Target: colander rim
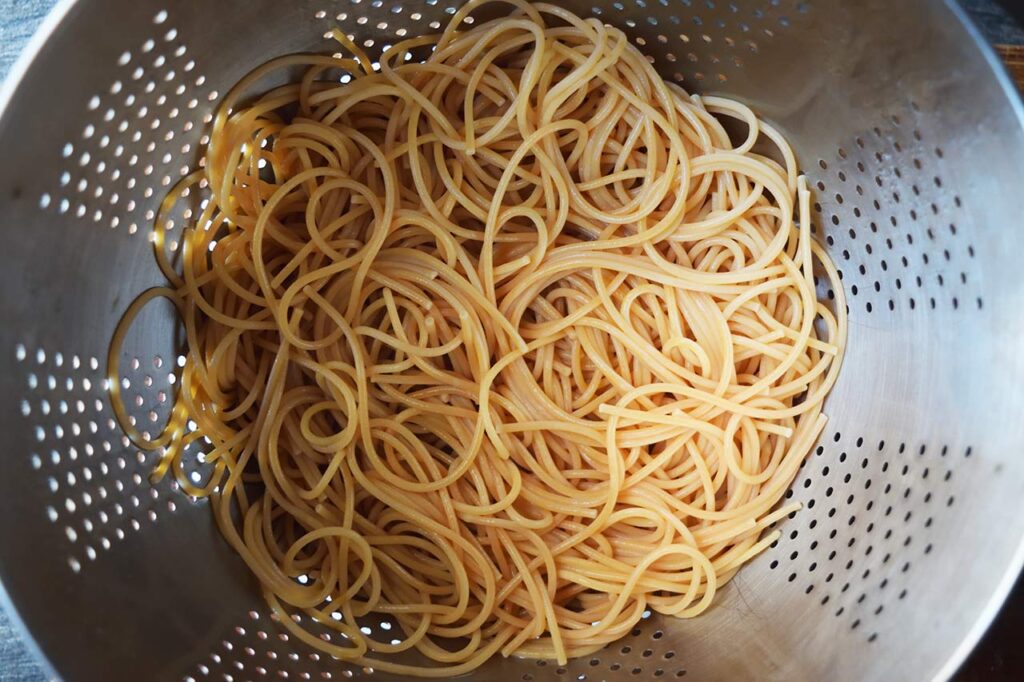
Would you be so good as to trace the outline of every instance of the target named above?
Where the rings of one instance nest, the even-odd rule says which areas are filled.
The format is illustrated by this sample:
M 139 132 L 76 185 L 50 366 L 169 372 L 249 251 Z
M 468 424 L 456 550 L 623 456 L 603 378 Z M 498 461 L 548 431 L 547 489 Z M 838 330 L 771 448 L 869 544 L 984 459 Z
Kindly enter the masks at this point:
M 996 588 L 991 594 L 988 601 L 962 639 L 933 678 L 933 682 L 943 682 L 951 679 L 975 649 L 1000 612 L 1024 568 L 1024 535 L 1021 536 L 1013 556 Z M 1019 126 L 1024 130 L 1024 96 L 1017 87 L 1007 67 L 991 44 L 984 36 L 980 28 L 957 0 L 945 0 L 946 5 L 953 15 L 958 20 L 981 53 L 986 63 L 992 71 L 1017 119 Z
M 58 0 L 56 4 L 50 9 L 18 55 L 0 86 L 0 123 L 6 116 L 11 102 L 30 67 L 50 37 L 79 0 Z M 0 609 L 6 617 L 12 633 L 17 636 L 20 644 L 42 670 L 47 679 L 60 679 L 58 672 L 22 618 L 0 575 Z

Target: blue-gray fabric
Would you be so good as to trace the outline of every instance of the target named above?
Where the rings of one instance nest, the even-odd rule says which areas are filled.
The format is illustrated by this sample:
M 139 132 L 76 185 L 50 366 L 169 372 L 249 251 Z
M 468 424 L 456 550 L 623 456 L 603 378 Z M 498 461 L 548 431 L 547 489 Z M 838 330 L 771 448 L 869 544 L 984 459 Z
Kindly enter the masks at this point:
M 20 52 L 56 0 L 0 0 L 0 78 L 5 77 Z M 0 680 L 7 682 L 37 682 L 45 679 L 44 674 L 11 626 L 6 616 L 0 610 Z M 982 29 L 989 40 L 995 43 L 1024 44 L 1024 30 L 1012 21 L 1003 9 L 993 0 L 960 0 Z

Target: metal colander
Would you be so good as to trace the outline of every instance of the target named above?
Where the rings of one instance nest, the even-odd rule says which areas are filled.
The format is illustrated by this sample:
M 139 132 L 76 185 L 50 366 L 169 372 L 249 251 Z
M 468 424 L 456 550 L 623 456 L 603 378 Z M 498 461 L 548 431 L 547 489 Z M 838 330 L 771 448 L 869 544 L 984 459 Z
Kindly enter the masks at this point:
M 750 104 L 791 140 L 816 192 L 816 228 L 841 270 L 850 306 L 849 355 L 826 410 L 832 419 L 788 494 L 806 509 L 778 525 L 783 538 L 731 581 L 708 612 L 692 621 L 648 617 L 622 641 L 562 667 L 546 661 L 496 660 L 470 677 L 476 680 L 780 680 L 943 679 L 949 677 L 990 622 L 1024 561 L 1024 279 L 1022 275 L 1024 156 L 1021 101 L 956 5 L 938 0 L 807 0 L 567 0 L 566 7 L 624 28 L 664 75 L 695 91 L 736 97 Z M 0 417 L 5 441 L 0 463 L 0 575 L 10 602 L 55 673 L 69 679 L 206 680 L 393 678 L 321 656 L 290 638 L 270 616 L 247 569 L 220 538 L 206 504 L 146 479 L 154 461 L 131 447 L 116 427 L 106 396 L 103 361 L 115 322 L 135 295 L 160 280 L 147 239 L 155 209 L 174 180 L 201 161 L 206 125 L 219 94 L 270 56 L 299 51 L 335 51 L 323 33 L 337 25 L 372 52 L 401 37 L 436 31 L 459 0 L 378 0 L 206 1 L 80 0 L 61 2 L 6 85 L 0 122 L 0 211 L 6 267 L 0 268 Z M 177 356 L 173 311 L 154 304 L 139 319 L 126 345 L 120 382 L 137 424 L 159 426 L 171 401 Z M 203 199 L 197 194 L 172 217 L 170 248 Z M 392 623 L 374 620 L 364 626 L 384 639 Z

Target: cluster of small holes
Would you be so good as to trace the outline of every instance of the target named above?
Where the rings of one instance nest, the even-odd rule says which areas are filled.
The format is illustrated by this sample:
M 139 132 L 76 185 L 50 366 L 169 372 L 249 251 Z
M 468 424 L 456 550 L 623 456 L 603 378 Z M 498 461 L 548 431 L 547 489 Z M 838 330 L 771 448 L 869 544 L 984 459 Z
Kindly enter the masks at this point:
M 649 610 L 644 612 L 641 622 L 624 637 L 591 656 L 572 660 L 565 666 L 559 666 L 554 662 L 541 659 L 535 661 L 535 665 L 543 673 L 525 672 L 519 678 L 525 682 L 550 678 L 552 673 L 558 678 L 578 681 L 617 679 L 661 679 L 670 680 L 686 678 L 687 672 L 683 658 L 678 652 L 670 648 L 664 631 L 659 627 L 662 621 Z
M 373 674 L 373 668 L 346 667 L 333 657 L 317 652 L 312 647 L 297 646 L 275 612 L 268 615 L 258 610 L 251 610 L 241 624 L 226 633 L 219 645 L 186 673 L 184 682 L 197 682 L 208 679 L 233 681 L 276 677 L 304 680 L 361 678 Z M 518 677 L 525 682 L 552 677 L 580 681 L 627 678 L 678 680 L 688 676 L 680 654 L 666 646 L 668 640 L 650 611 L 645 611 L 641 622 L 623 638 L 601 652 L 571 661 L 565 666 L 543 659 L 533 662 L 537 670 L 527 670 Z M 387 619 L 364 623 L 360 629 L 368 637 L 397 644 L 398 625 Z M 329 643 L 338 639 L 338 632 L 314 624 L 306 616 L 291 614 L 292 621 Z
M 912 588 L 913 569 L 933 552 L 936 530 L 955 503 L 952 486 L 957 457 L 968 458 L 973 454 L 970 446 L 955 452 L 951 446 L 867 441 L 864 437 L 845 438 L 837 432 L 819 445 L 802 469 L 804 475 L 787 494 L 788 499 L 801 501 L 807 513 L 790 517 L 804 520 L 801 526 L 782 528 L 783 535 L 768 552 L 769 568 L 784 574 L 788 583 L 812 598 L 838 618 L 846 618 L 852 631 L 862 631 L 871 643 L 877 638 L 877 617 L 903 603 Z
M 148 438 L 154 437 L 159 433 L 169 414 L 177 381 L 177 371 L 184 363 L 184 356 L 165 358 L 161 355 L 156 355 L 149 358 L 133 357 L 124 358 L 121 363 L 119 379 L 122 399 L 126 407 L 129 423 Z
M 764 2 L 741 3 L 718 0 L 681 0 L 682 8 L 679 14 L 666 13 L 663 8 L 673 8 L 672 0 L 617 0 L 609 5 L 592 6 L 591 15 L 625 29 L 652 63 L 658 63 L 664 72 L 678 82 L 697 88 L 706 83 L 725 83 L 735 71 L 760 52 L 762 42 L 771 39 L 791 26 L 795 18 L 809 10 L 810 4 L 805 2 L 785 3 L 780 0 Z
M 607 5 L 593 6 L 590 11 L 592 15 L 625 30 L 652 62 L 657 62 L 679 82 L 697 85 L 702 81 L 727 82 L 731 74 L 759 52 L 761 43 L 790 27 L 794 18 L 809 11 L 810 3 L 773 0 L 743 4 L 721 0 L 681 0 L 682 8 L 678 14 L 666 12 L 664 8 L 672 8 L 672 0 L 617 0 Z M 457 3 L 448 4 L 439 0 L 429 0 L 413 9 L 397 4 L 385 8 L 382 0 L 349 0 L 348 6 L 340 11 L 336 7 L 315 9 L 314 17 L 326 23 L 324 37 L 331 40 L 331 29 L 338 27 L 355 43 L 376 53 L 382 52 L 395 42 L 421 34 L 439 30 L 457 10 Z M 476 18 L 471 14 L 464 19 L 466 24 L 475 23 Z
M 974 245 L 965 239 L 956 224 L 963 214 L 962 200 L 944 176 L 945 153 L 941 146 L 927 139 L 914 124 L 920 112 L 912 105 L 909 111 L 893 116 L 838 147 L 830 158 L 822 158 L 809 170 L 815 191 L 817 221 L 824 226 L 824 237 L 842 278 L 850 309 L 857 312 L 984 309 L 984 300 L 976 291 L 977 268 Z
M 332 656 L 321 653 L 293 639 L 275 612 L 268 614 L 252 609 L 239 624 L 225 634 L 220 644 L 183 676 L 183 682 L 200 682 L 204 680 L 221 680 L 228 682 L 239 680 L 278 679 L 311 680 L 342 680 L 371 675 L 375 671 L 368 667 L 347 667 Z M 315 633 L 326 642 L 340 641 L 339 633 L 320 627 Z M 310 620 L 298 614 L 291 614 L 292 621 L 304 627 L 310 627 Z M 386 629 L 396 627 L 389 623 Z
M 27 347 L 20 343 L 15 349 L 16 358 L 25 368 L 26 393 L 20 404 L 20 412 L 33 434 L 34 448 L 29 454 L 31 467 L 38 473 L 38 482 L 49 494 L 44 510 L 48 520 L 61 529 L 68 548 L 67 565 L 77 574 L 83 566 L 147 523 L 155 523 L 162 514 L 175 511 L 178 503 L 173 496 L 163 494 L 145 479 L 153 464 L 152 458 L 134 448 L 115 421 L 107 399 L 107 381 L 100 358 Z
M 118 57 L 115 79 L 103 90 L 86 100 L 87 122 L 77 134 L 59 145 L 65 164 L 58 177 L 56 190 L 40 195 L 39 207 L 134 233 L 148 231 L 156 206 L 173 183 L 190 171 L 197 153 L 196 137 L 210 118 L 209 112 L 220 93 L 210 89 L 175 27 L 168 25 L 168 14 L 163 10 L 153 18 L 153 35 Z
M 370 50 L 369 54 L 380 54 L 398 41 L 437 31 L 457 12 L 459 3 L 443 3 L 438 0 L 428 0 L 424 3 L 409 7 L 398 4 L 389 5 L 386 9 L 382 0 L 349 0 L 346 8 L 339 10 L 337 4 L 328 9 L 316 9 L 313 17 L 326 23 L 325 39 L 333 40 L 331 30 L 337 27 L 351 40 L 363 48 Z M 464 24 L 473 24 L 477 20 L 471 15 L 465 18 Z

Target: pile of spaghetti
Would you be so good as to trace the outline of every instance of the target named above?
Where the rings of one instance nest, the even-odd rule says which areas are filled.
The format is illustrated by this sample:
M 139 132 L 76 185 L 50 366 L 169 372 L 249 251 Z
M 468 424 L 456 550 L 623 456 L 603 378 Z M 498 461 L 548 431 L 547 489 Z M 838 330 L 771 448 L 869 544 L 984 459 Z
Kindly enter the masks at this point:
M 286 56 L 262 66 L 228 94 L 215 118 L 204 167 L 173 190 L 157 220 L 157 256 L 170 284 L 147 292 L 133 304 L 116 335 L 109 368 L 118 416 L 137 445 L 162 453 L 157 478 L 169 470 L 190 495 L 211 497 L 219 527 L 262 584 L 266 599 L 293 635 L 340 659 L 401 674 L 447 676 L 475 668 L 495 654 L 558 659 L 588 654 L 629 632 L 646 611 L 688 618 L 706 610 L 720 586 L 777 537 L 765 528 L 795 509 L 779 503 L 824 424 L 821 406 L 838 373 L 845 337 L 844 307 L 836 270 L 811 236 L 808 190 L 785 140 L 743 105 L 726 99 L 692 96 L 661 78 L 621 31 L 553 6 L 514 1 L 510 16 L 485 23 L 463 21 L 479 2 L 459 10 L 441 34 L 397 42 L 373 62 L 341 32 L 335 34 L 348 56 Z M 188 346 L 173 412 L 164 433 L 151 439 L 134 427 L 117 395 L 119 344 L 139 308 L 160 295 L 172 299 L 182 316 Z M 175 264 L 164 254 L 162 224 L 183 192 L 210 192 Z M 305 67 L 301 80 L 251 97 L 249 91 L 271 71 Z M 194 484 L 184 452 L 203 444 L 210 478 Z M 814 268 L 838 294 L 837 314 L 816 299 Z M 363 633 L 359 625 L 376 616 L 395 623 L 385 642 Z M 746 132 L 730 140 L 725 119 Z M 391 655 L 418 650 L 411 663 Z

